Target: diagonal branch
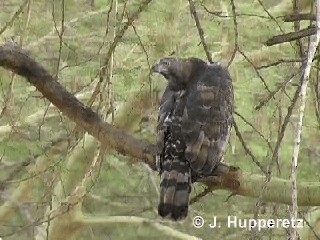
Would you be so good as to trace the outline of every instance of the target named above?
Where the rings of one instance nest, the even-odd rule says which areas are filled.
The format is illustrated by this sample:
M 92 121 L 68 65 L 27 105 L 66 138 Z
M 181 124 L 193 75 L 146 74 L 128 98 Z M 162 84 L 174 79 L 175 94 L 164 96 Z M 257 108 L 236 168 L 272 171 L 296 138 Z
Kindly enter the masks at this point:
M 39 64 L 26 54 L 23 50 L 18 47 L 8 46 L 0 46 L 0 66 L 12 71 L 26 78 L 28 82 L 35 86 L 38 90 L 64 114 L 90 134 L 99 140 L 103 145 L 107 145 L 122 154 L 129 156 L 147 164 L 155 171 L 155 161 L 156 147 L 149 142 L 137 139 L 117 128 L 107 123 L 103 122 L 99 115 L 87 107 L 71 94 Z M 209 186 L 211 190 L 216 189 L 225 189 L 230 191 L 235 194 L 252 197 L 259 197 L 261 188 L 266 184 L 264 175 L 253 175 L 248 173 L 244 173 L 234 168 L 223 165 L 216 172 L 224 168 L 222 177 L 204 179 L 197 180 Z M 283 203 L 291 203 L 291 182 L 287 180 L 272 178 L 266 187 L 262 200 L 267 201 L 273 201 Z M 298 205 L 311 206 L 320 205 L 320 184 L 318 183 L 300 183 L 298 187 L 298 192 L 299 196 Z
M 9 27 L 13 24 L 13 23 L 23 11 L 28 2 L 28 0 L 25 0 L 20 6 L 19 8 L 8 22 L 7 21 L 4 27 L 0 29 L 0 35 Z
M 144 1 L 143 1 L 137 10 L 129 17 L 128 18 L 127 22 L 124 25 L 117 33 L 114 38 L 114 39 L 109 48 L 105 58 L 104 65 L 101 71 L 106 71 L 106 69 L 110 60 L 111 56 L 118 44 L 118 43 L 122 38 L 126 31 L 133 23 L 136 20 L 140 13 L 144 11 L 148 6 L 151 2 L 153 0 L 146 0 Z
M 152 144 L 136 139 L 107 123 L 104 123 L 98 114 L 92 111 L 91 108 L 87 107 L 71 94 L 57 81 L 46 71 L 46 69 L 32 59 L 17 47 L 7 46 L 0 47 L 0 65 L 5 68 L 9 69 L 18 74 L 24 77 L 33 85 L 51 102 L 65 115 L 90 134 L 95 137 L 101 142 L 115 149 L 120 153 L 129 155 L 135 158 L 138 158 L 149 165 L 153 169 L 155 169 L 154 159 L 155 157 L 155 148 Z
M 275 36 L 266 41 L 265 45 L 266 44 L 268 46 L 272 46 L 277 44 L 281 44 L 281 43 L 293 41 L 301 38 L 313 35 L 316 33 L 316 28 L 314 27 L 309 27 L 304 29 L 303 29 L 296 32 L 292 32 Z
M 202 44 L 208 60 L 211 64 L 213 61 L 211 55 L 210 55 L 208 47 L 205 41 L 204 34 L 204 32 L 202 28 L 196 11 L 193 0 L 188 0 L 189 2 L 190 11 L 194 18 L 199 35 L 201 40 L 201 44 Z

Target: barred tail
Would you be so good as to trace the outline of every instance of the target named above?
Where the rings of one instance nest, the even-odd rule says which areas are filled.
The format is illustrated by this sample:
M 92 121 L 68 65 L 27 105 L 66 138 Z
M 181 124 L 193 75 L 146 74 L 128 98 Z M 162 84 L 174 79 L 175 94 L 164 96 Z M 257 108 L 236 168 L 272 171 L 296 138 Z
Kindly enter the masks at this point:
M 161 183 L 160 202 L 158 206 L 158 214 L 163 217 L 169 218 L 175 220 L 182 220 L 188 215 L 189 196 L 191 189 L 191 171 L 189 165 L 187 161 L 182 161 L 176 158 L 172 160 L 170 159 L 164 159 L 162 166 Z

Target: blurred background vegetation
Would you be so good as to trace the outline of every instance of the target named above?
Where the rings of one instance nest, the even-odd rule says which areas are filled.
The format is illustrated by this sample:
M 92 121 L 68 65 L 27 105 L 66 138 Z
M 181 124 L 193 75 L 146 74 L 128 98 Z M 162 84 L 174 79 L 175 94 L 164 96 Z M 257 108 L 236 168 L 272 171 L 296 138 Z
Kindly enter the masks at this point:
M 49 1 L 31 0 L 0 0 L 0 40 L 2 44 L 12 39 L 24 48 L 71 92 L 84 103 L 100 113 L 104 118 L 139 138 L 154 142 L 158 101 L 167 82 L 159 76 L 150 76 L 150 68 L 158 59 L 170 55 L 185 58 L 191 57 L 206 58 L 187 0 L 152 0 L 139 14 L 139 8 L 147 1 L 135 0 L 79 0 L 53 0 Z M 4 69 L 0 69 L 0 205 L 0 238 L 5 239 L 47 239 L 49 232 L 39 230 L 44 221 L 43 217 L 48 209 L 52 209 L 55 201 L 62 202 L 81 181 L 92 160 L 97 157 L 97 142 L 82 133 L 31 85 Z M 204 32 L 204 37 L 214 60 L 229 66 L 234 85 L 236 110 L 245 119 L 235 116 L 241 135 L 257 161 L 263 166 L 269 166 L 281 127 L 300 80 L 301 54 L 297 42 L 286 43 L 267 47 L 264 43 L 273 36 L 294 31 L 294 23 L 285 23 L 281 17 L 294 12 L 291 0 L 274 1 L 262 0 L 234 1 L 236 16 L 232 11 L 232 1 L 214 0 L 194 1 L 198 16 Z M 199 214 L 211 222 L 216 215 L 224 223 L 228 215 L 234 215 L 240 218 L 289 218 L 288 205 L 267 203 L 241 196 L 230 196 L 229 192 L 221 190 L 213 192 L 192 205 L 187 219 L 181 223 L 163 222 L 154 226 L 154 220 L 159 221 L 157 214 L 159 175 L 147 167 L 109 149 L 81 203 L 83 212 L 102 219 L 111 216 L 139 216 L 152 222 L 108 222 L 78 226 L 80 234 L 73 236 L 77 239 L 164 239 L 182 239 L 193 236 L 204 239 L 286 239 L 288 228 L 264 229 L 260 232 L 237 228 L 193 228 L 192 219 Z M 308 93 L 299 161 L 298 182 L 318 182 L 320 178 L 320 122 L 317 116 L 319 104 L 319 88 L 316 66 L 312 71 Z M 277 163 L 271 170 L 273 175 L 289 180 L 298 110 L 295 106 L 285 133 L 278 155 Z M 264 174 L 247 153 L 233 130 L 228 151 L 225 158 L 227 163 L 247 172 Z M 309 13 L 312 9 L 312 1 L 300 1 L 300 11 Z M 191 195 L 200 194 L 205 188 L 197 183 Z M 254 108 L 266 100 L 274 90 L 278 92 L 258 110 Z M 264 68 L 260 67 L 283 59 L 291 61 Z M 305 217 L 316 208 L 298 208 Z M 309 43 L 306 38 L 300 41 L 306 51 Z M 309 21 L 301 22 L 301 28 L 308 26 Z M 133 15 L 135 21 L 124 28 Z M 232 57 L 236 45 L 240 50 Z M 109 52 L 112 44 L 116 44 L 114 51 Z M 66 239 L 61 231 L 61 239 Z M 170 235 L 170 229 L 176 231 Z M 108 52 L 112 53 L 109 59 Z

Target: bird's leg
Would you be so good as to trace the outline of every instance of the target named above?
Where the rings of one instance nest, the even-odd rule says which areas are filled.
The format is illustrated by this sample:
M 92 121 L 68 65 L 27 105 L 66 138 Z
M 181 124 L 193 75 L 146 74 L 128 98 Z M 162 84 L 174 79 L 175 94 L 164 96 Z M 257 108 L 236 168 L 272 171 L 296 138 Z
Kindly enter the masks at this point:
M 210 175 L 206 176 L 202 176 L 197 178 L 196 181 L 197 182 L 214 184 L 215 185 L 232 185 L 232 188 L 235 188 L 240 185 L 237 179 L 237 173 L 240 169 L 237 167 L 225 165 L 224 163 L 219 163 Z

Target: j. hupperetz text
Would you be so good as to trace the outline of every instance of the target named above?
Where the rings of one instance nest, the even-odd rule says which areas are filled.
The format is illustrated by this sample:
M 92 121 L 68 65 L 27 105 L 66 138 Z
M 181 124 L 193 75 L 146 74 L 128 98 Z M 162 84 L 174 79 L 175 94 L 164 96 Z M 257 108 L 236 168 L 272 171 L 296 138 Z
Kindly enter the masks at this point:
M 212 228 L 219 228 L 223 227 L 232 228 L 238 228 L 250 230 L 255 229 L 259 230 L 267 228 L 304 228 L 303 219 L 264 219 L 244 218 L 240 218 L 236 216 L 228 216 L 226 222 L 222 221 L 219 221 L 218 217 L 214 216 L 212 220 L 206 224 L 204 219 L 200 216 L 194 217 L 194 227 L 200 228 L 206 225 Z

